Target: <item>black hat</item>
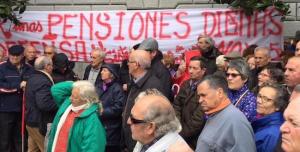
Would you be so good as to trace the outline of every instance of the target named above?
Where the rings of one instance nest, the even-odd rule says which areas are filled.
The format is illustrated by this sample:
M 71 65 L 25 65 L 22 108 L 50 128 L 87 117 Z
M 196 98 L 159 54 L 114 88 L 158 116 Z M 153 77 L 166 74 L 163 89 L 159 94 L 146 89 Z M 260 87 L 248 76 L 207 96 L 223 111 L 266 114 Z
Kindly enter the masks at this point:
M 138 49 L 142 50 L 151 51 L 157 51 L 158 49 L 158 44 L 157 40 L 156 40 L 152 38 L 148 38 L 144 40 L 140 43 L 140 44 L 138 48 Z
M 63 53 L 60 53 L 56 54 L 53 58 L 53 63 L 55 68 L 57 68 L 61 69 L 65 68 L 69 65 L 69 61 L 67 56 Z
M 120 78 L 119 77 L 119 71 L 118 73 L 119 69 L 119 66 L 114 64 L 105 64 L 101 66 L 101 70 L 103 68 L 107 68 L 113 75 L 115 78 L 116 79 Z
M 23 55 L 23 53 L 25 49 L 22 45 L 15 45 L 11 47 L 8 49 L 9 54 L 11 55 L 20 56 L 22 53 Z

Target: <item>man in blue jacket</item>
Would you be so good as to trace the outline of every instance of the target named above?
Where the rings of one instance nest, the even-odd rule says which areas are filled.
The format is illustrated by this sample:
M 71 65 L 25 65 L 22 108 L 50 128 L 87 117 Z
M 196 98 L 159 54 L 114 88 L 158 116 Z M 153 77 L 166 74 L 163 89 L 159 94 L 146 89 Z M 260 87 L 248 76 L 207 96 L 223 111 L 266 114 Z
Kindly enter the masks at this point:
M 21 114 L 22 100 L 23 90 L 26 86 L 26 82 L 30 75 L 32 74 L 33 70 L 31 66 L 21 61 L 23 57 L 24 47 L 20 45 L 14 45 L 8 49 L 8 60 L 1 63 L 0 66 L 0 152 L 17 152 L 21 151 L 21 119 L 22 115 Z

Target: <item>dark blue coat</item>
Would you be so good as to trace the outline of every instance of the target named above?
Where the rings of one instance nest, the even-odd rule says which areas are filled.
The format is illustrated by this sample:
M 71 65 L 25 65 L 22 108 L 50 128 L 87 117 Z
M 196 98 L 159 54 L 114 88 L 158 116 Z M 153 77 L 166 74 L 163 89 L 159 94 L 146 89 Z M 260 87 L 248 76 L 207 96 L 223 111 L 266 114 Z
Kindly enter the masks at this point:
M 252 124 L 253 129 L 255 134 L 255 140 L 256 144 L 257 152 L 273 152 L 277 144 L 278 140 L 280 136 L 280 127 L 283 123 L 284 121 L 283 114 L 280 112 L 276 112 L 256 120 Z
M 35 71 L 35 72 L 28 80 L 25 92 L 26 106 L 26 124 L 32 127 L 40 127 L 40 129 L 45 131 L 45 127 L 47 123 L 51 123 L 52 122 L 54 118 L 58 108 L 53 98 L 52 97 L 50 89 L 53 84 L 53 83 L 49 77 L 44 73 L 40 71 Z
M 15 66 L 8 60 L 9 61 L 2 62 L 0 65 L 0 112 L 21 112 L 22 102 L 23 91 L 20 87 L 20 83 L 23 81 L 27 81 L 30 76 L 34 71 L 34 69 L 28 64 L 22 63 L 20 69 L 19 69 Z
M 107 89 L 103 89 L 103 82 L 101 81 L 97 81 L 96 86 L 100 99 L 103 105 L 104 110 L 100 117 L 103 124 L 105 128 L 106 132 L 107 141 L 107 145 L 111 146 L 112 145 L 120 145 L 121 136 L 122 118 L 122 113 L 124 105 L 125 105 L 126 97 L 121 86 L 118 82 L 114 81 L 108 84 L 106 84 Z

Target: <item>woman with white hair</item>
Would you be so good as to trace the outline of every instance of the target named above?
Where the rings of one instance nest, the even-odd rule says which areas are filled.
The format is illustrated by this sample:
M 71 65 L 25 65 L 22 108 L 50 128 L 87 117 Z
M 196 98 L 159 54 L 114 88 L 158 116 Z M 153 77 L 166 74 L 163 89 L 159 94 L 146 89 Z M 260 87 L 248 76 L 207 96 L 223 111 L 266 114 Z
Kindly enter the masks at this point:
M 104 152 L 106 143 L 105 132 L 101 122 L 98 117 L 99 115 L 99 100 L 93 84 L 87 81 L 79 81 L 75 82 L 67 81 L 54 85 L 51 89 L 52 96 L 59 107 L 59 109 L 54 119 L 50 133 L 50 134 L 47 152 L 87 152 L 85 151 L 94 152 Z

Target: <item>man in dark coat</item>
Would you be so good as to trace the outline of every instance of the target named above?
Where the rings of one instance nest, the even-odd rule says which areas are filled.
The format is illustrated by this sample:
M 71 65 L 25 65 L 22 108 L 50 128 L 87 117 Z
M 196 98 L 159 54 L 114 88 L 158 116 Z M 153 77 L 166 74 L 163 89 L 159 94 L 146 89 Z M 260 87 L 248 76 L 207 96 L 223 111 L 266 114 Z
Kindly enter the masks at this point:
M 131 51 L 128 61 L 129 72 L 133 79 L 133 81 L 131 85 L 130 84 L 130 88 L 127 100 L 122 116 L 123 141 L 124 143 L 125 149 L 129 152 L 133 151 L 134 145 L 135 147 L 136 141 L 132 140 L 130 126 L 126 123 L 130 115 L 130 112 L 134 104 L 135 100 L 135 99 L 139 94 L 141 92 L 145 91 L 146 89 L 155 88 L 162 92 L 163 88 L 162 85 L 164 84 L 156 77 L 150 73 L 151 72 L 146 69 L 149 69 L 151 65 L 151 60 L 150 56 L 148 52 L 144 50 Z
M 213 39 L 210 37 L 206 35 L 200 35 L 197 40 L 198 47 L 201 52 L 202 56 L 203 57 L 207 59 L 207 66 L 208 64 L 206 71 L 207 74 L 213 74 L 217 69 L 216 63 L 216 59 L 219 55 L 223 55 L 222 54 L 214 45 L 215 44 Z
M 21 152 L 21 119 L 22 115 L 21 113 L 22 103 L 23 89 L 25 88 L 27 80 L 33 72 L 33 68 L 28 64 L 21 62 L 23 57 L 24 47 L 20 45 L 14 45 L 8 49 L 9 55 L 8 60 L 0 64 L 0 125 L 0 152 Z
M 173 101 L 173 97 L 171 89 L 172 85 L 172 81 L 170 73 L 166 67 L 165 67 L 161 61 L 162 59 L 162 53 L 158 50 L 159 48 L 158 43 L 155 39 L 151 38 L 148 38 L 141 42 L 141 43 L 138 48 L 138 50 L 143 50 L 147 51 L 150 55 L 151 59 L 151 73 L 158 78 L 163 85 L 163 94 L 167 97 L 168 97 L 171 102 Z
M 46 133 L 48 123 L 52 123 L 55 115 L 57 111 L 57 106 L 53 99 L 50 91 L 51 87 L 54 83 L 53 79 L 52 79 L 51 75 L 53 68 L 53 64 L 51 58 L 44 56 L 40 56 L 42 57 L 37 58 L 34 65 L 36 71 L 29 79 L 27 83 L 25 91 L 26 107 L 26 126 L 28 133 L 28 151 L 33 151 L 37 149 L 44 152 L 44 137 Z
M 176 115 L 180 122 L 182 126 L 182 131 L 181 129 L 180 135 L 182 136 L 192 149 L 196 149 L 197 140 L 200 133 L 204 126 L 205 122 L 205 115 L 198 101 L 199 99 L 197 95 L 196 88 L 197 84 L 201 81 L 205 74 L 207 66 L 206 64 L 207 62 L 204 58 L 197 56 L 191 58 L 189 65 L 189 69 L 190 79 L 186 80 L 182 85 L 177 96 L 176 97 L 174 101 L 173 106 L 175 110 Z

